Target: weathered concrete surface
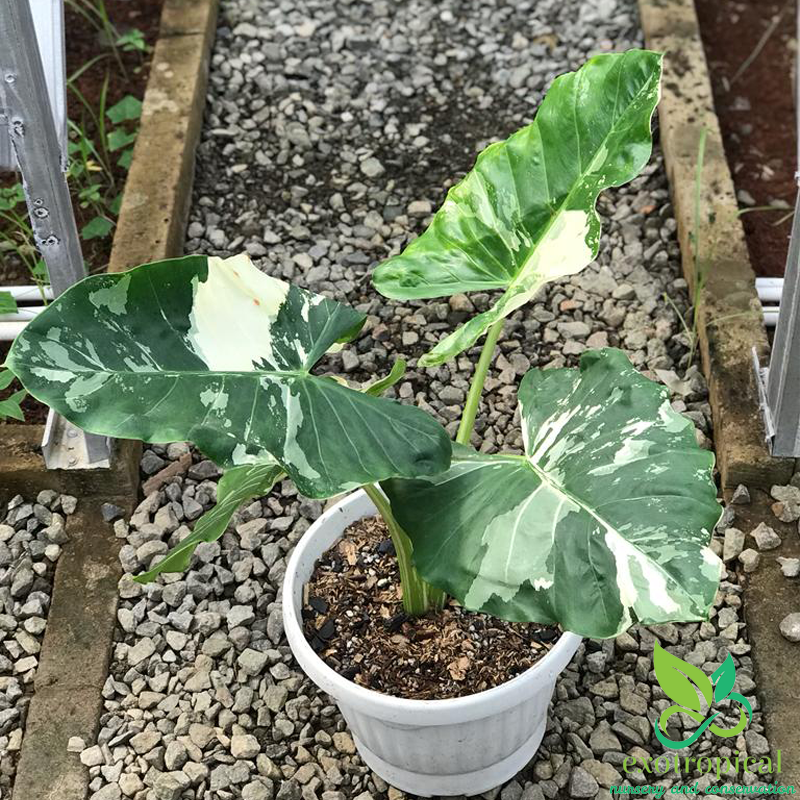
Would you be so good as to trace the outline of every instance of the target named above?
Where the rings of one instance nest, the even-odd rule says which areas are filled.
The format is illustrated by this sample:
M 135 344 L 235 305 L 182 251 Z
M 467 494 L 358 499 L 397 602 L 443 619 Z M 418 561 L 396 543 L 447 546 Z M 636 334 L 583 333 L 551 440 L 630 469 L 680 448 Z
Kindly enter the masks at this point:
M 113 526 L 103 521 L 100 512 L 100 498 L 81 498 L 77 511 L 68 519 L 67 532 L 70 538 L 59 561 L 55 576 L 51 608 L 34 685 L 37 695 L 41 690 L 58 691 L 82 688 L 101 689 L 108 675 L 108 655 L 115 624 L 118 595 L 117 586 L 122 573 L 118 558 L 119 542 L 114 535 Z M 132 495 L 104 499 L 130 512 L 136 504 Z
M 0 500 L 6 500 L 18 493 L 31 498 L 43 489 L 51 489 L 76 496 L 100 494 L 115 494 L 133 496 L 138 489 L 138 466 L 141 455 L 141 443 L 130 441 L 116 441 L 112 453 L 113 468 L 101 470 L 45 470 L 41 452 L 41 444 L 45 426 L 35 425 L 5 425 L 0 428 Z
M 710 393 L 716 450 L 724 489 L 729 492 L 739 484 L 764 487 L 787 482 L 793 471 L 794 459 L 776 459 L 771 456 L 764 441 L 751 355 L 754 346 L 763 364 L 767 360 L 768 344 L 755 289 L 755 276 L 751 267 L 731 174 L 726 160 L 693 0 L 638 0 L 642 24 L 648 47 L 666 53 L 662 97 L 659 107 L 660 136 L 678 224 L 684 272 L 695 294 L 694 303 L 699 315 L 699 344 Z M 707 135 L 699 205 L 698 258 L 694 255 L 696 171 L 702 129 Z
M 764 717 L 767 735 L 772 747 L 782 751 L 782 765 L 781 784 L 800 786 L 800 674 L 797 667 L 800 656 L 800 644 L 788 642 L 780 633 L 779 624 L 787 614 L 800 611 L 800 578 L 789 579 L 782 575 L 776 557 L 800 557 L 800 541 L 796 523 L 780 523 L 769 509 L 772 501 L 765 492 L 752 491 L 753 503 L 749 506 L 737 506 L 735 526 L 748 533 L 761 521 L 765 521 L 782 537 L 782 544 L 779 548 L 762 552 L 760 564 L 756 571 L 745 577 L 744 610 L 760 696 L 763 701 Z
M 97 732 L 97 726 L 102 707 L 102 697 L 96 689 L 73 689 L 69 690 L 38 692 L 30 706 L 26 724 L 25 741 L 30 744 L 22 748 L 13 795 L 14 800 L 85 800 L 88 790 L 88 771 L 81 763 L 77 754 L 67 752 L 66 744 L 71 736 L 78 736 L 89 742 Z M 47 753 L 46 760 L 40 753 Z
M 70 540 L 65 546 L 56 571 L 51 607 L 37 671 L 14 788 L 14 800 L 84 800 L 88 787 L 88 772 L 75 753 L 68 753 L 66 747 L 70 736 L 79 736 L 89 743 L 96 736 L 102 705 L 101 691 L 107 675 L 117 606 L 117 584 L 121 574 L 118 558 L 119 545 L 110 526 L 101 519 L 98 498 L 83 498 L 75 515 L 68 518 L 67 529 Z M 129 512 L 134 504 L 130 496 L 109 499 Z
M 159 41 L 155 48 L 147 90 L 143 103 L 140 131 L 134 149 L 132 165 L 126 181 L 122 205 L 110 259 L 109 272 L 121 271 L 140 264 L 178 255 L 182 252 L 191 196 L 196 147 L 201 127 L 210 49 L 215 29 L 219 0 L 168 0 L 163 11 Z

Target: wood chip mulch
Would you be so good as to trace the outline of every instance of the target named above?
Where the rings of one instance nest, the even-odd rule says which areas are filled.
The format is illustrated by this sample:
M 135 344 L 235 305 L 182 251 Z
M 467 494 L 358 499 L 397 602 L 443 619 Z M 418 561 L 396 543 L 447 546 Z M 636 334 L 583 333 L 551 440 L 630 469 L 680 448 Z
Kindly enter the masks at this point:
M 444 699 L 470 695 L 500 685 L 531 667 L 556 643 L 560 629 L 533 623 L 513 623 L 463 609 L 452 598 L 443 610 L 414 620 L 403 613 L 399 572 L 394 548 L 382 519 L 373 517 L 361 520 L 350 527 L 336 544 L 323 555 L 305 589 L 303 615 L 305 636 L 319 656 L 338 673 L 360 685 L 393 696 L 417 699 Z

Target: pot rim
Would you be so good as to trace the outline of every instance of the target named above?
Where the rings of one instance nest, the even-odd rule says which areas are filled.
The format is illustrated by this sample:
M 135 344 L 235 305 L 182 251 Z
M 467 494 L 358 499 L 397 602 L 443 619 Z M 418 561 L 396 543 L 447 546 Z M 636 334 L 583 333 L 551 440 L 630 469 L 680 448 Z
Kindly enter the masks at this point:
M 538 661 L 524 672 L 495 687 L 462 697 L 428 700 L 392 696 L 359 685 L 343 677 L 321 659 L 306 640 L 301 620 L 295 605 L 296 591 L 302 599 L 302 586 L 298 586 L 298 563 L 309 556 L 316 562 L 322 553 L 314 555 L 316 537 L 350 506 L 364 505 L 368 510 L 359 518 L 378 511 L 360 488 L 323 513 L 302 536 L 288 562 L 282 592 L 282 607 L 285 631 L 292 651 L 303 670 L 318 686 L 338 700 L 342 699 L 379 718 L 390 718 L 394 721 L 418 725 L 454 723 L 475 719 L 477 709 L 493 715 L 519 704 L 522 694 L 533 694 L 541 685 L 540 681 L 550 681 L 568 665 L 583 637 L 564 630 L 555 645 Z

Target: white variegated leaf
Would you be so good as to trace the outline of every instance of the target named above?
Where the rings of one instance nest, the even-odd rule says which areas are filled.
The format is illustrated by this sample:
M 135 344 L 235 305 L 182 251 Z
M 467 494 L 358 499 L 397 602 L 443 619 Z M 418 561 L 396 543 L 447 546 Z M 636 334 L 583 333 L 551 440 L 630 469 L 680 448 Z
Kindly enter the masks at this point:
M 195 256 L 148 264 L 124 273 L 93 276 L 72 287 L 27 325 L 12 347 L 7 363 L 30 393 L 85 430 L 99 434 L 154 442 L 191 441 L 224 468 L 256 463 L 278 463 L 308 497 L 325 497 L 390 476 L 414 476 L 439 472 L 449 464 L 450 442 L 442 426 L 420 409 L 350 389 L 331 379 L 310 374 L 318 360 L 328 351 L 354 338 L 366 317 L 349 307 L 261 273 L 245 255 L 229 259 Z
M 560 623 L 564 629 L 592 637 L 613 637 L 636 621 L 648 624 L 706 618 L 719 582 L 721 563 L 708 546 L 711 532 L 721 513 L 712 476 L 713 455 L 697 446 L 691 421 L 672 410 L 666 390 L 639 374 L 620 350 L 607 349 L 584 354 L 579 369 L 530 370 L 518 390 L 526 455 L 485 455 L 459 446 L 448 471 L 430 478 L 382 482 L 396 517 L 413 542 L 415 562 L 423 578 L 453 594 L 467 607 L 510 619 Z
M 631 50 L 625 53 L 597 55 L 576 72 L 564 74 L 554 81 L 531 124 L 483 151 L 466 177 L 451 189 L 427 230 L 398 255 L 381 264 L 374 273 L 374 285 L 384 295 L 401 300 L 446 296 L 462 292 L 504 290 L 497 302 L 438 343 L 420 362 L 423 367 L 442 364 L 473 344 L 491 327 L 531 300 L 543 284 L 579 272 L 596 256 L 602 228 L 594 206 L 601 190 L 631 181 L 648 161 L 651 150 L 651 118 L 659 97 L 661 54 L 644 50 Z

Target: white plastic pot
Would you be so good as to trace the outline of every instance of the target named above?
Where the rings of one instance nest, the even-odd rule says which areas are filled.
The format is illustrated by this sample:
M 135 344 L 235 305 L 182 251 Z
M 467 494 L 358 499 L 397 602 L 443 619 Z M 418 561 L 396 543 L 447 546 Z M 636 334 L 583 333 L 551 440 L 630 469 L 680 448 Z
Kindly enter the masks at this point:
M 563 633 L 553 648 L 528 671 L 499 686 L 467 697 L 429 701 L 391 697 L 354 684 L 327 666 L 306 641 L 302 628 L 301 610 L 304 585 L 311 577 L 317 561 L 354 521 L 376 514 L 375 507 L 363 491 L 357 491 L 322 515 L 308 530 L 295 549 L 288 565 L 283 592 L 283 618 L 288 641 L 298 662 L 314 683 L 334 698 L 348 724 L 361 757 L 381 777 L 396 788 L 421 796 L 478 794 L 495 787 L 512 777 L 530 761 L 544 736 L 548 707 L 559 673 L 567 666 L 582 639 L 573 633 Z

